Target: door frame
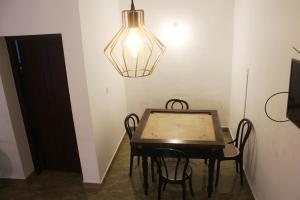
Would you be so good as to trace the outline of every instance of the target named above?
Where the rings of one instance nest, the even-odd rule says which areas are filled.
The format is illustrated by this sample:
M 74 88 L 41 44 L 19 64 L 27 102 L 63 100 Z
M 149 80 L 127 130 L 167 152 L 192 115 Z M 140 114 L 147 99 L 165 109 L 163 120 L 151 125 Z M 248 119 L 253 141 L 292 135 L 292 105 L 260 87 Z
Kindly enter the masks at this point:
M 14 43 L 15 40 L 28 40 L 56 38 L 58 38 L 62 40 L 62 34 L 44 34 L 42 35 L 34 35 L 12 36 L 8 36 L 4 37 L 6 41 L 7 48 L 11 65 L 12 72 L 14 81 L 19 104 L 21 109 L 21 112 L 24 124 L 29 147 L 31 154 L 35 172 L 39 175 L 41 173 L 43 169 L 40 156 L 38 152 L 37 141 L 34 140 L 37 138 L 32 137 L 30 134 L 31 129 L 29 121 L 27 112 L 28 112 L 24 102 L 24 98 L 22 94 L 21 83 L 18 67 L 19 67 L 18 59 L 16 55 L 16 51 Z M 76 134 L 76 130 L 74 126 L 74 130 L 77 150 L 79 155 L 79 149 Z M 72 106 L 70 107 L 71 111 L 73 124 L 75 126 L 74 122 L 74 118 L 72 110 Z M 68 91 L 69 92 L 68 80 L 66 80 Z M 79 163 L 80 161 L 80 157 L 78 154 L 79 158 Z M 62 44 L 62 49 L 63 47 L 63 42 Z M 81 163 L 78 164 L 81 166 Z

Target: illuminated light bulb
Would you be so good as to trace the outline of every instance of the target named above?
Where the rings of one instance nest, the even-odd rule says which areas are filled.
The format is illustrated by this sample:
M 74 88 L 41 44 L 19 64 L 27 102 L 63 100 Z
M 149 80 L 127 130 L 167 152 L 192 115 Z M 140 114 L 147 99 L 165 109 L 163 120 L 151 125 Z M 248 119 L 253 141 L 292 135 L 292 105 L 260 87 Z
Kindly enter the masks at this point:
M 125 43 L 126 47 L 124 47 L 130 50 L 130 55 L 131 53 L 132 57 L 137 58 L 139 52 L 139 48 L 140 48 L 142 41 L 141 43 L 141 39 L 138 33 L 138 30 L 135 28 L 130 28 L 129 30 L 128 37 L 126 39 L 126 45 Z

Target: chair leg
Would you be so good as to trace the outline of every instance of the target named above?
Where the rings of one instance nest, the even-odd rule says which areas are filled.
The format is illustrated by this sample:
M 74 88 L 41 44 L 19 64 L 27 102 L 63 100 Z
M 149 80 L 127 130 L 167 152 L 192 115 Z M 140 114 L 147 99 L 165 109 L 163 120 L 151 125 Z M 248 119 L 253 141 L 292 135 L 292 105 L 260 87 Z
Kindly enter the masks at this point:
M 239 167 L 238 164 L 238 160 L 235 160 L 236 170 L 237 174 L 239 172 L 239 168 L 238 170 Z
M 239 163 L 240 171 L 240 175 L 241 185 L 243 185 L 243 177 L 244 173 L 243 168 L 243 158 L 240 158 Z
M 151 164 L 150 162 L 151 166 L 151 170 L 152 178 L 152 182 L 156 181 L 155 180 L 154 167 L 154 159 L 155 158 L 151 157 Z
M 219 160 L 217 160 L 217 170 L 215 183 L 215 187 L 219 186 L 218 185 L 219 177 L 220 169 L 220 165 L 221 161 Z
M 132 176 L 132 171 L 133 159 L 133 155 L 131 152 L 130 157 L 130 167 L 129 176 Z
M 189 183 L 190 191 L 192 196 L 194 196 L 193 186 L 192 185 L 192 181 L 191 177 L 188 179 Z
M 138 158 L 137 163 L 139 167 L 140 164 L 140 156 L 138 156 Z
M 184 180 L 182 184 L 183 194 L 182 192 L 183 196 L 183 200 L 187 199 L 186 198 L 185 192 L 186 184 Z
M 167 182 L 165 182 L 163 186 L 163 191 L 165 191 L 166 190 Z
M 161 178 L 159 178 L 158 191 L 158 200 L 162 199 L 161 198 L 161 191 L 162 183 Z

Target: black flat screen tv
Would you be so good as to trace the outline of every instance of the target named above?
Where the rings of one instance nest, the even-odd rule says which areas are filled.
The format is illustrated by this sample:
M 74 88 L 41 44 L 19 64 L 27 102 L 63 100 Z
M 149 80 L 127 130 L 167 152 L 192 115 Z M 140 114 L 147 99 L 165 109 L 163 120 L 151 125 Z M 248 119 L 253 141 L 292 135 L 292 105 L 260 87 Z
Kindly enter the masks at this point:
M 288 99 L 287 114 L 287 118 L 293 122 L 299 129 L 300 127 L 300 61 L 295 59 L 292 59 L 291 68 L 290 78 L 289 91 Z

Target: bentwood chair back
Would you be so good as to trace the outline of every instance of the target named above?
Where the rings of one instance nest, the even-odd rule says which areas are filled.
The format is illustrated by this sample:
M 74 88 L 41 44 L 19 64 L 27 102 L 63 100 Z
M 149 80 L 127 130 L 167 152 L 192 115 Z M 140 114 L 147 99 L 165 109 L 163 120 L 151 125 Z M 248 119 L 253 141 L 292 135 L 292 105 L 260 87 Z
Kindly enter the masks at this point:
M 130 141 L 135 133 L 140 121 L 138 115 L 134 113 L 130 113 L 132 114 L 127 115 L 124 121 L 124 123 L 125 129 Z M 130 163 L 129 176 L 131 176 L 132 175 L 133 161 L 134 156 L 138 156 L 138 160 L 137 162 L 139 166 L 140 161 L 140 157 L 137 153 L 134 148 L 133 149 L 130 142 L 131 151 L 130 149 Z M 154 173 L 153 158 L 151 158 L 151 165 L 152 181 L 154 181 Z
M 188 105 L 187 101 L 179 99 L 171 99 L 167 101 L 165 106 L 165 110 L 166 108 L 167 110 L 170 109 L 172 110 L 179 106 L 182 110 L 187 110 L 189 109 L 189 105 Z
M 234 140 L 228 144 L 234 144 L 236 148 L 238 148 L 240 152 L 240 154 L 243 154 L 245 145 L 247 141 L 252 130 L 253 126 L 251 121 L 247 119 L 242 119 L 239 123 L 237 130 L 236 136 Z
M 159 178 L 158 191 L 158 199 L 160 200 L 161 198 L 161 194 L 162 186 L 165 191 L 167 183 L 168 184 L 179 184 L 182 186 L 183 192 L 183 199 L 185 199 L 185 195 L 186 181 L 189 181 L 190 190 L 193 196 L 194 194 L 192 186 L 192 169 L 189 165 L 189 159 L 185 153 L 181 151 L 173 149 L 163 148 L 160 149 L 156 149 L 155 158 L 154 158 L 156 163 L 158 167 Z
M 138 126 L 139 122 L 140 121 L 138 116 L 134 113 L 130 113 L 132 114 L 127 115 L 124 121 L 124 125 L 126 130 L 126 134 L 128 135 L 130 142 L 132 138 L 132 137 Z M 130 153 L 130 163 L 129 176 L 133 175 L 132 174 L 133 159 L 136 154 L 134 150 L 130 144 L 131 148 Z M 138 155 L 138 163 L 139 165 L 140 158 Z
M 235 139 L 233 141 L 226 144 L 224 150 L 223 148 L 224 157 L 220 159 L 217 160 L 217 172 L 215 185 L 217 186 L 218 184 L 219 179 L 220 165 L 221 161 L 226 160 L 234 160 L 236 164 L 236 171 L 240 173 L 240 179 L 242 186 L 243 184 L 243 178 L 244 174 L 243 165 L 243 158 L 244 148 L 247 141 L 253 128 L 253 126 L 252 122 L 248 119 L 243 119 L 239 122 L 238 126 Z
M 127 115 L 124 121 L 124 125 L 126 130 L 126 132 L 130 140 L 131 140 L 133 135 L 137 128 L 140 120 L 139 121 L 139 117 L 134 113 L 130 113 L 132 114 Z

